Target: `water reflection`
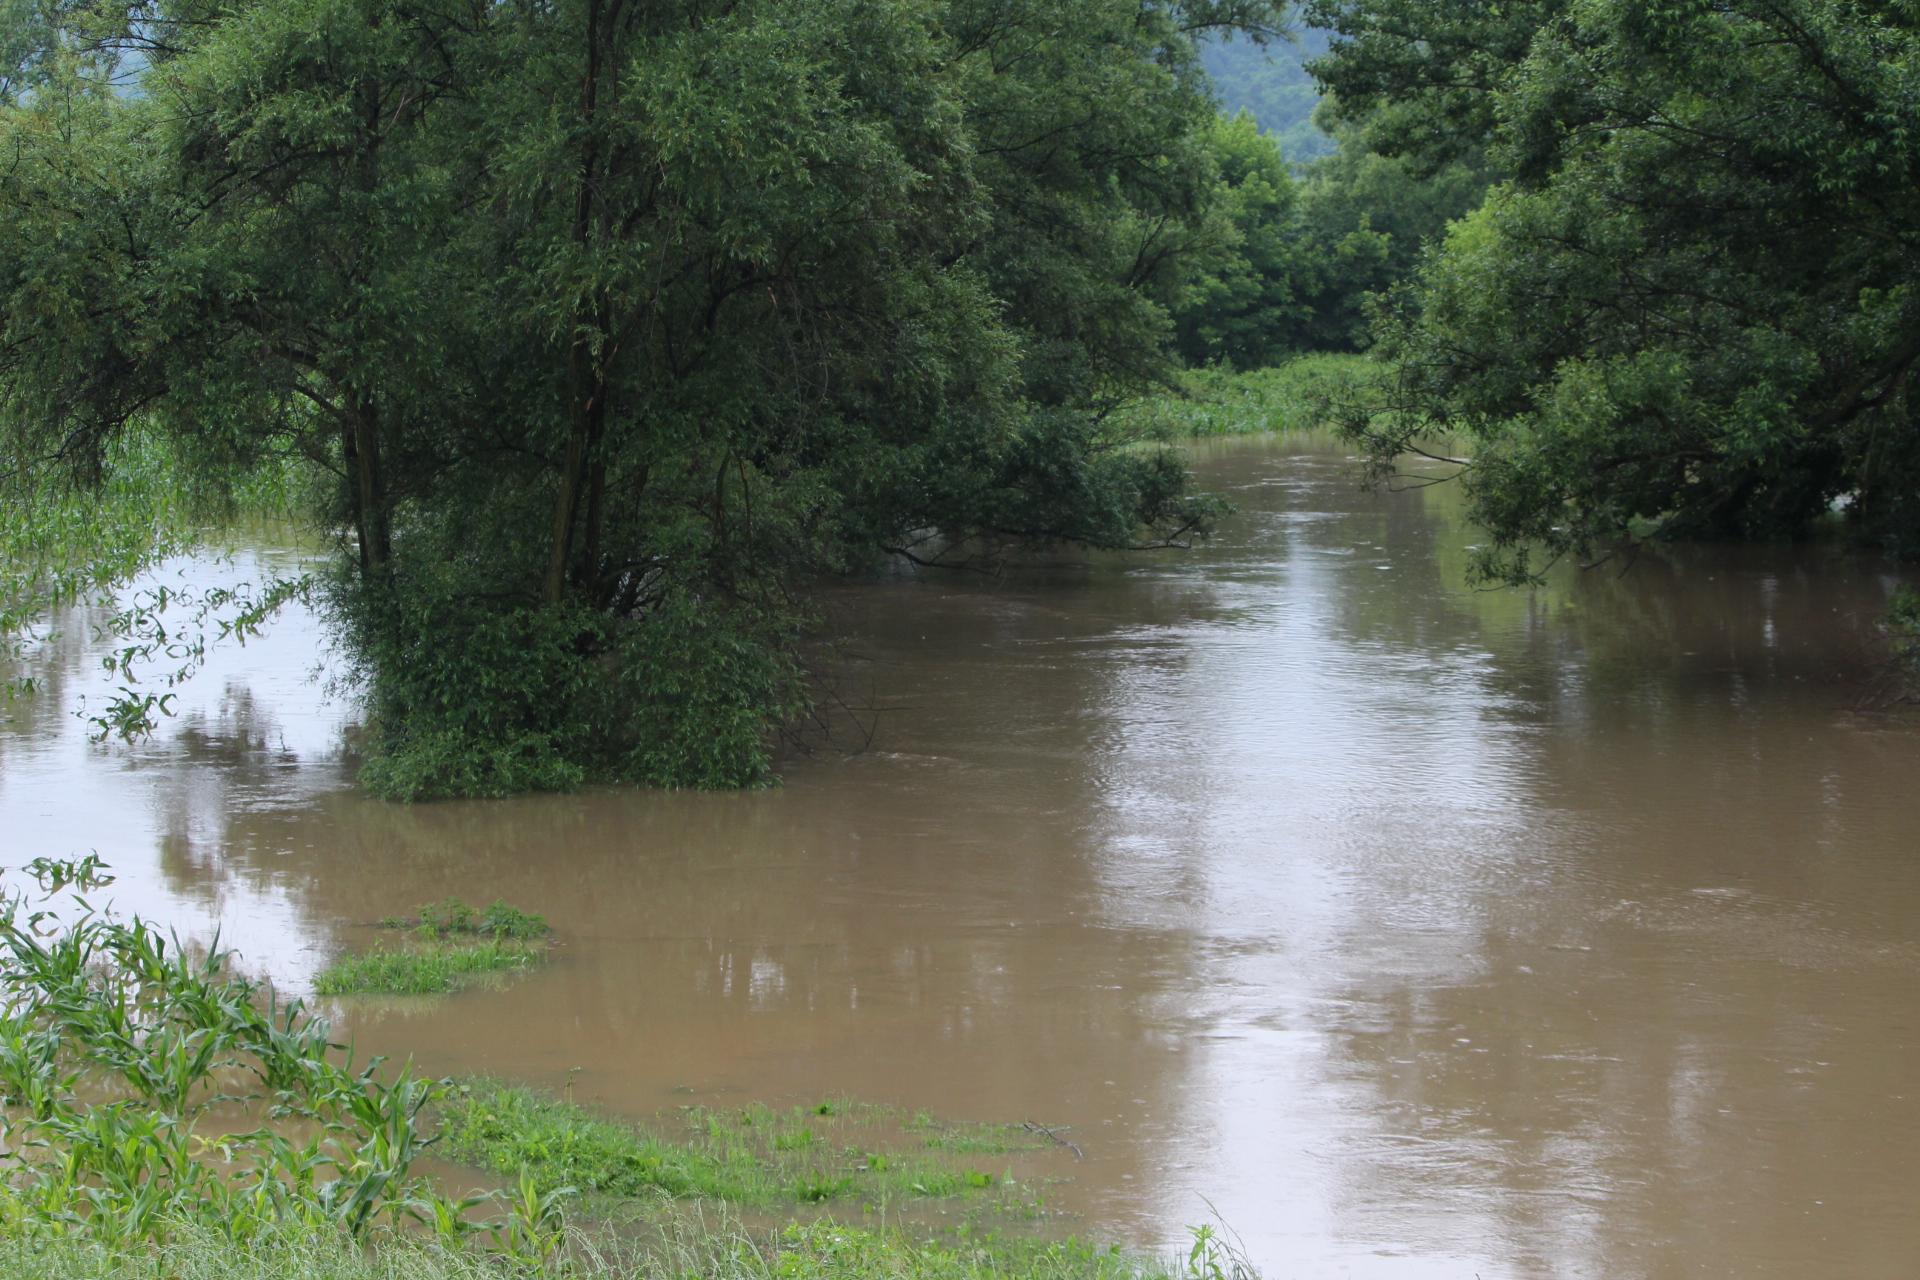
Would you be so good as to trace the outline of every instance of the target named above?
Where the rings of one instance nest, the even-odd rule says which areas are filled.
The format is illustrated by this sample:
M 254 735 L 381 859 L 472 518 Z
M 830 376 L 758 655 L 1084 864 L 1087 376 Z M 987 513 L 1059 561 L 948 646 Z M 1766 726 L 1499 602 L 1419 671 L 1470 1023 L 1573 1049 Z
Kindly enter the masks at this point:
M 404 809 L 372 803 L 351 791 L 342 716 L 307 684 L 321 637 L 299 614 L 201 677 L 179 722 L 152 748 L 101 750 L 54 707 L 99 685 L 85 644 L 56 646 L 39 662 L 49 690 L 0 733 L 0 823 L 11 849 L 102 852 L 127 874 L 122 901 L 199 931 L 219 924 L 261 970 L 298 989 L 330 950 L 365 943 L 377 917 L 445 894 L 508 899 L 553 917 L 564 933 L 552 965 L 518 986 L 356 1017 L 361 1042 L 442 1069 L 575 1081 L 575 1094 L 640 1115 L 693 1098 L 796 1100 L 839 1091 L 960 1116 L 1069 1123 L 1089 1157 L 1052 1196 L 1096 1230 L 1163 1244 L 1216 1206 L 1275 1275 L 1906 1274 L 1919 1250 L 1920 1128 L 1908 1082 L 1920 1007 L 1914 726 L 1855 706 L 1868 677 L 1870 625 L 1892 586 L 1886 567 L 1815 549 L 1703 549 L 1496 594 L 1461 587 L 1472 538 L 1447 487 L 1389 496 L 1360 493 L 1338 454 L 1263 441 L 1211 450 L 1199 465 L 1243 510 L 1214 545 L 1190 557 L 1054 559 L 998 581 L 932 575 L 837 591 L 828 605 L 859 704 L 883 708 L 869 753 L 793 758 L 784 789 L 753 795 L 607 793 Z

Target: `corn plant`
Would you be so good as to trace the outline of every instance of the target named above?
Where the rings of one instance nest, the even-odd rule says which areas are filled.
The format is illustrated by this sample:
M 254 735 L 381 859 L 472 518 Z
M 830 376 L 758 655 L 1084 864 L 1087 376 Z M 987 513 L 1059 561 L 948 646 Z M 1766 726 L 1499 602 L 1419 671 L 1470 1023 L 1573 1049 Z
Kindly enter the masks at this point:
M 418 1224 L 445 1237 L 466 1234 L 468 1202 L 449 1202 L 409 1171 L 428 1144 L 421 1113 L 449 1087 L 404 1069 L 389 1074 L 378 1058 L 356 1067 L 323 1020 L 232 970 L 232 955 L 215 944 L 198 953 L 139 919 L 121 920 L 89 897 L 112 882 L 96 858 L 30 864 L 38 895 L 13 890 L 0 899 L 0 1222 L 57 1233 L 78 1232 L 110 1242 L 158 1241 L 189 1225 L 241 1241 L 287 1227 L 337 1228 L 358 1239 L 378 1225 Z

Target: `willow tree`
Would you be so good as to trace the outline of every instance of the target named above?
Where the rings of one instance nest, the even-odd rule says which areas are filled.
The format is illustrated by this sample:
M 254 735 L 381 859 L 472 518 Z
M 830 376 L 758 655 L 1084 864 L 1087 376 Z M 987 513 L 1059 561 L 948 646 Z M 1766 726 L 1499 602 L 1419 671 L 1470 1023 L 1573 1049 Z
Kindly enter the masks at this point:
M 1518 66 L 1493 82 L 1470 127 L 1491 121 L 1494 157 L 1513 178 L 1453 230 L 1388 316 L 1381 343 L 1399 371 L 1396 397 L 1353 420 L 1384 463 L 1437 420 L 1468 436 L 1473 457 L 1466 476 L 1477 517 L 1491 532 L 1481 569 L 1495 577 L 1526 579 L 1546 557 L 1599 554 L 1628 540 L 1653 536 L 1782 537 L 1836 521 L 1899 551 L 1920 551 L 1920 407 L 1912 390 L 1920 356 L 1920 134 L 1911 126 L 1920 91 L 1920 21 L 1911 5 L 1835 0 L 1738 0 L 1653 6 L 1606 0 L 1546 12 Z
M 1027 0 L 266 0 L 197 7 L 189 3 L 71 14 L 39 62 L 55 80 L 0 116 L 13 162 L 0 176 L 0 390 L 11 457 L 84 469 L 130 423 L 168 432 L 209 473 L 233 472 L 264 450 L 295 449 L 330 478 L 324 514 L 341 539 L 332 603 L 370 697 L 376 751 L 367 779 L 389 795 L 484 793 L 603 777 L 724 786 L 767 776 L 767 734 L 806 701 L 792 642 L 806 620 L 805 583 L 893 551 L 925 560 L 982 540 L 1164 546 L 1202 527 L 1209 513 L 1170 458 L 1133 449 L 1105 425 L 1104 409 L 1159 374 L 1183 259 L 1214 234 L 1206 98 L 1191 33 L 1223 24 L 1262 33 L 1274 18 L 1266 4 Z M 144 67 L 136 94 L 113 93 L 99 71 L 134 49 Z

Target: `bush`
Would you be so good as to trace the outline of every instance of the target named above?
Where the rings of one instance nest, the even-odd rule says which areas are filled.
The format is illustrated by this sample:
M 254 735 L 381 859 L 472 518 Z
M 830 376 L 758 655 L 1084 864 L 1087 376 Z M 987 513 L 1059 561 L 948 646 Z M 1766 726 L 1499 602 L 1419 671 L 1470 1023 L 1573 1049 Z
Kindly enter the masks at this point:
M 800 714 L 805 704 L 800 669 L 791 652 L 786 627 L 753 612 L 716 610 L 682 594 L 666 601 L 641 624 L 625 629 L 618 649 L 614 707 L 609 708 L 610 735 L 621 750 L 615 773 L 622 780 L 658 786 L 717 789 L 766 785 L 773 780 L 770 747 L 771 731 Z
M 632 621 L 618 621 L 583 607 L 510 606 L 424 590 L 389 606 L 361 597 L 348 606 L 367 690 L 372 732 L 361 781 L 377 797 L 405 801 L 572 790 L 590 782 L 623 782 L 666 787 L 727 788 L 762 785 L 772 780 L 771 747 L 774 732 L 806 707 L 800 669 L 791 652 L 792 626 L 756 610 L 671 592 Z

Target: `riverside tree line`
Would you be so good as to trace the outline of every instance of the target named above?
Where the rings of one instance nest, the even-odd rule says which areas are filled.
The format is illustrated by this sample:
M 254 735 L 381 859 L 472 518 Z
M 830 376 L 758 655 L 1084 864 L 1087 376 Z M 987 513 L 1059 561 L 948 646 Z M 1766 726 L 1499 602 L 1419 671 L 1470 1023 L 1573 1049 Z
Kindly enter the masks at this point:
M 46 563 L 125 549 L 88 524 L 63 547 L 38 534 L 31 512 L 64 510 L 158 447 L 197 504 L 215 507 L 274 467 L 299 471 L 293 502 L 339 542 L 324 594 L 371 712 L 370 784 L 387 795 L 487 794 L 604 779 L 725 787 L 767 778 L 769 731 L 803 712 L 808 585 L 898 555 L 926 561 L 980 546 L 1173 547 L 1207 531 L 1219 504 L 1190 490 L 1178 456 L 1138 439 L 1122 409 L 1191 364 L 1270 365 L 1304 349 L 1364 349 L 1378 366 L 1324 406 L 1382 467 L 1439 429 L 1461 440 L 1487 576 L 1523 582 L 1547 562 L 1653 537 L 1801 535 L 1831 523 L 1903 553 L 1920 547 L 1920 448 L 1910 374 L 1920 355 L 1920 5 L 1816 0 L 1468 5 L 1419 0 L 967 0 L 0 0 L 0 437 L 17 599 L 31 600 Z M 1260 50 L 1304 22 L 1327 35 L 1311 68 L 1333 154 L 1295 167 L 1250 117 L 1222 118 L 1202 56 Z

